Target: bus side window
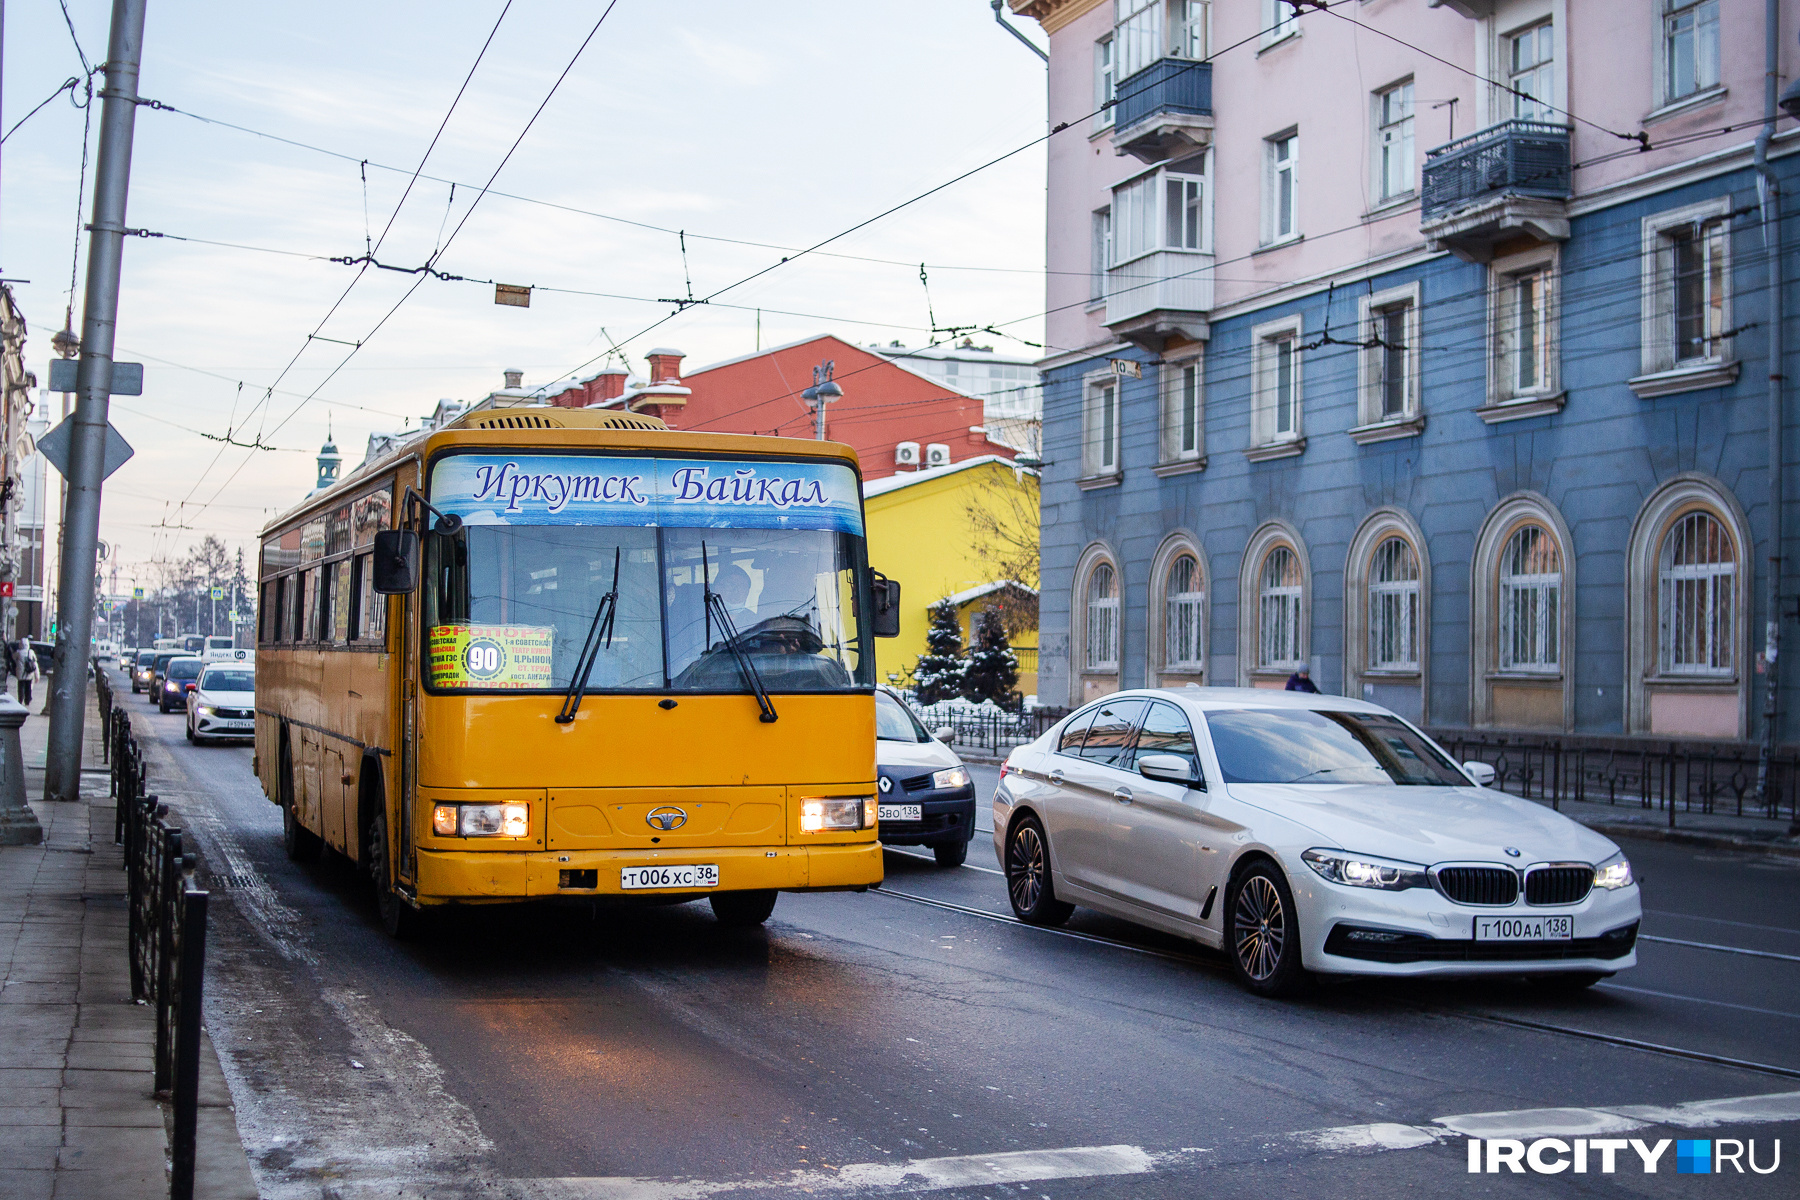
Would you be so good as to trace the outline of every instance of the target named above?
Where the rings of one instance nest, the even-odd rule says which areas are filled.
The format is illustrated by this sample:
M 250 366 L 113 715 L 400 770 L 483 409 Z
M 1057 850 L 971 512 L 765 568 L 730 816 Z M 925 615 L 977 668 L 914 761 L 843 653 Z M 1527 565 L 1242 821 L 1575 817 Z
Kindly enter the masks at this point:
M 310 602 L 314 588 L 315 571 L 308 570 L 299 572 L 293 576 L 294 592 L 292 600 L 292 640 L 297 643 L 307 641 L 307 622 Z

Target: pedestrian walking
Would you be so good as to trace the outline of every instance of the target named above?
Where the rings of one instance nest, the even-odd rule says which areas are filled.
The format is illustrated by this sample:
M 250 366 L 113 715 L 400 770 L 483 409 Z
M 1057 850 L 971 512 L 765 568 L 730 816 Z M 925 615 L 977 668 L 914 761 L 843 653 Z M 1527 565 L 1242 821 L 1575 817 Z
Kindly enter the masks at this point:
M 32 700 L 33 684 L 39 677 L 39 666 L 37 658 L 27 638 L 21 638 L 12 649 L 14 671 L 18 679 L 18 700 L 28 708 Z
M 1310 678 L 1310 668 L 1303 664 L 1292 674 L 1286 683 L 1285 690 L 1315 694 L 1320 691 Z

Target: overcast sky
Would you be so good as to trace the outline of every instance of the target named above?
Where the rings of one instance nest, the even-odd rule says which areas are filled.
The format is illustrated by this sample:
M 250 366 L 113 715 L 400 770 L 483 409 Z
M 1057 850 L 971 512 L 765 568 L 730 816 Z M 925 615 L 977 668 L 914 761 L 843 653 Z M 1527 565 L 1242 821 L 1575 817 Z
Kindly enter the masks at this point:
M 370 331 L 418 277 L 368 269 L 310 345 L 310 334 L 357 272 L 328 258 L 359 255 L 382 230 L 506 0 L 223 5 L 150 0 L 140 93 L 190 113 L 337 152 L 341 159 L 168 112 L 139 108 L 128 224 L 155 232 L 290 252 L 277 254 L 166 240 L 128 242 L 117 357 L 145 362 L 145 395 L 115 400 L 112 420 L 138 452 L 107 486 L 101 535 L 118 547 L 123 588 L 209 531 L 250 552 L 257 529 L 309 489 L 329 419 L 349 466 L 361 460 L 367 434 L 428 413 L 440 397 L 480 398 L 516 366 L 530 384 L 556 380 L 599 354 L 672 310 L 666 304 L 537 290 L 528 309 L 495 306 L 490 285 L 427 279 L 371 339 Z M 702 295 L 781 259 L 784 251 L 714 239 L 802 248 L 1043 134 L 1044 65 L 997 26 L 987 0 L 910 0 L 904 5 L 761 0 L 621 0 L 492 186 L 548 205 L 488 194 L 436 265 L 451 275 L 654 300 L 687 294 L 677 236 L 624 222 L 686 230 L 693 294 Z M 626 347 L 637 370 L 648 348 L 674 346 L 693 368 L 754 349 L 758 305 L 764 347 L 829 330 L 856 342 L 929 340 L 918 262 L 931 262 L 931 298 L 940 324 L 996 324 L 1041 341 L 1044 166 L 1036 147 L 829 247 L 841 257 L 808 256 L 720 298 L 746 308 L 692 308 Z M 417 267 L 450 235 L 604 8 L 600 0 L 515 0 L 423 172 L 458 184 L 419 180 L 377 256 L 383 263 Z M 6 142 L 0 167 L 0 261 L 31 326 L 26 358 L 42 379 L 68 300 L 84 114 L 59 97 Z M 82 66 L 56 0 L 13 0 L 6 7 L 3 119 L 7 128 Z M 109 0 L 66 0 L 82 50 L 93 64 L 105 58 Z M 283 450 L 253 452 L 204 439 L 230 429 Z M 360 339 L 368 342 L 329 383 L 326 377 Z M 263 394 L 297 352 L 299 358 L 266 404 Z M 1031 354 L 1029 346 L 987 338 L 997 349 Z

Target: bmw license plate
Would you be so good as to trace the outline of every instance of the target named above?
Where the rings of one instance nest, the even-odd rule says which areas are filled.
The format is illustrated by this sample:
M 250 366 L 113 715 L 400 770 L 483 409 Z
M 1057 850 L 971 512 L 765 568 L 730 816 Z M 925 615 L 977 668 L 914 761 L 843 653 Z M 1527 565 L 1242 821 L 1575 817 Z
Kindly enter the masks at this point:
M 719 869 L 717 864 L 689 864 L 683 865 L 628 867 L 621 870 L 621 890 L 716 888 L 719 883 Z
M 1508 916 L 1489 918 L 1474 918 L 1474 941 L 1550 941 L 1573 940 L 1573 918 L 1569 916 L 1547 916 L 1525 917 Z
M 918 804 L 878 804 L 878 821 L 922 821 L 922 806 Z

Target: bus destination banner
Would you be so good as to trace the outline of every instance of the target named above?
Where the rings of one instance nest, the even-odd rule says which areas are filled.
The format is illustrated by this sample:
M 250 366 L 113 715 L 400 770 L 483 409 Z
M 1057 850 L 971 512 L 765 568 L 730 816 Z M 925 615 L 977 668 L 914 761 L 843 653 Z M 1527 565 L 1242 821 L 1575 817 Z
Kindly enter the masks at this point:
M 468 524 L 640 526 L 826 530 L 863 534 L 858 480 L 848 465 L 828 462 L 652 458 L 535 454 L 459 454 L 439 459 L 432 471 L 430 500 L 441 511 L 458 515 Z
M 440 688 L 473 687 L 488 688 L 549 688 L 552 683 L 551 653 L 554 629 L 546 626 L 504 625 L 440 625 L 430 627 L 427 636 L 428 675 L 433 686 Z

